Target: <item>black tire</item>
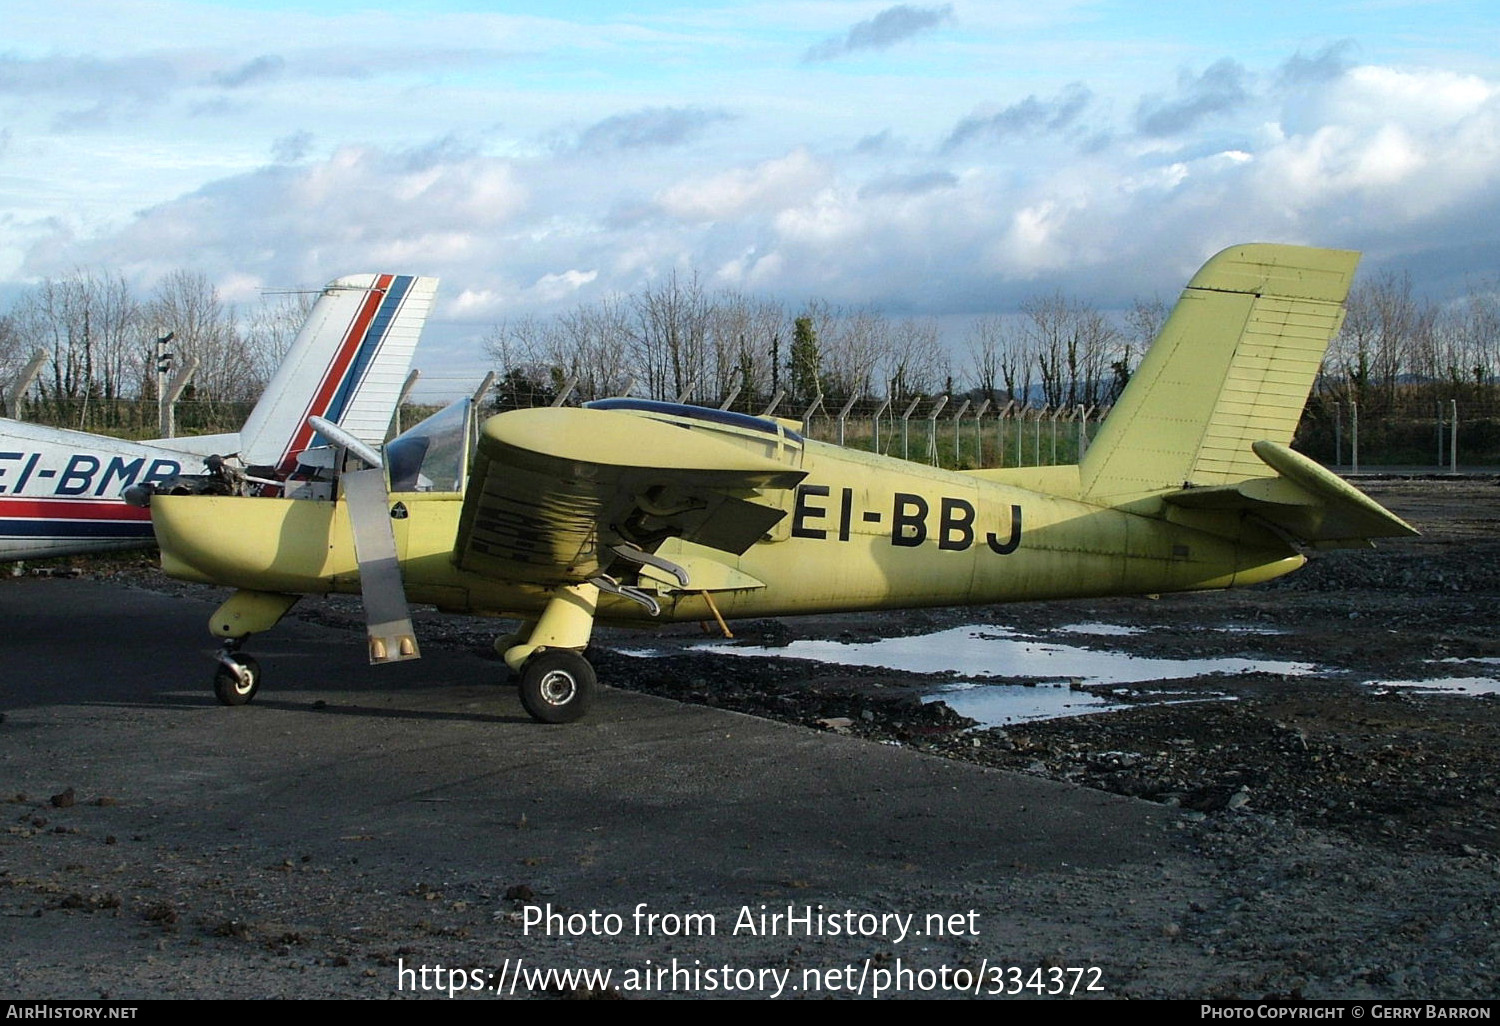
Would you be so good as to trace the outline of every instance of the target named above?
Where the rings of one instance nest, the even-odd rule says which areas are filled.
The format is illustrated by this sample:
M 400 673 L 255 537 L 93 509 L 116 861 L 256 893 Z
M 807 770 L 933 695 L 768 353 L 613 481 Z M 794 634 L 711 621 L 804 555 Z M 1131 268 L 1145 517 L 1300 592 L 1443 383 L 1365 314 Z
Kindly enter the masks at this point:
M 521 672 L 520 695 L 523 706 L 531 717 L 541 722 L 556 724 L 574 722 L 586 714 L 597 694 L 597 678 L 591 665 L 579 653 L 564 649 L 542 650 L 532 656 L 524 665 Z
M 257 692 L 261 682 L 261 671 L 258 663 L 252 656 L 241 654 L 232 654 L 227 657 L 241 668 L 243 679 L 221 663 L 216 670 L 214 677 L 214 693 L 221 703 L 228 706 L 244 705 L 252 700 Z

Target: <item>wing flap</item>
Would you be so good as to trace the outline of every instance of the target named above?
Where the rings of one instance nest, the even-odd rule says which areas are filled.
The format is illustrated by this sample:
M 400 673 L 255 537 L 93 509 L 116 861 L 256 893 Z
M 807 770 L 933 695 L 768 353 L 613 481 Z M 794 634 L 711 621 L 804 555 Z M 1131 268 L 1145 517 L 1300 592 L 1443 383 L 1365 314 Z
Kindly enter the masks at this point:
M 764 582 L 725 563 L 703 556 L 674 554 L 670 558 L 688 573 L 690 584 L 685 588 L 669 573 L 653 567 L 644 567 L 641 572 L 641 587 L 660 592 L 681 592 L 685 593 L 735 591 L 765 588 Z

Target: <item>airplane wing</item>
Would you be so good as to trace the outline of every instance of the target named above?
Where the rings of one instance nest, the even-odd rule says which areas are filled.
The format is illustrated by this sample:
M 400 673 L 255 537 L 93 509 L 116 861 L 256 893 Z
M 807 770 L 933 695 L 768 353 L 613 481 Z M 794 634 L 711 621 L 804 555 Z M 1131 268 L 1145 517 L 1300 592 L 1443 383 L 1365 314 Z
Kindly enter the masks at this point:
M 649 553 L 672 537 L 738 556 L 759 540 L 786 515 L 776 491 L 793 488 L 803 478 L 801 436 L 774 422 L 744 415 L 632 400 L 609 400 L 580 409 L 550 408 L 516 411 L 491 418 L 483 427 L 460 521 L 453 557 L 461 569 L 503 579 L 553 585 L 586 581 L 605 571 L 619 559 L 616 545 Z

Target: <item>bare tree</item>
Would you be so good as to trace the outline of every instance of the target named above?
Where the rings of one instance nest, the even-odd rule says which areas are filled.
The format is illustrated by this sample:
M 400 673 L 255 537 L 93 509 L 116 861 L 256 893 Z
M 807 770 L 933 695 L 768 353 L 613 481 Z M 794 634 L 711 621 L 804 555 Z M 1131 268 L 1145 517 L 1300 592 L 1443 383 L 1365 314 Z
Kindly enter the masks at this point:
M 889 397 L 896 403 L 920 395 L 932 395 L 945 386 L 950 373 L 948 355 L 942 346 L 940 333 L 935 321 L 924 319 L 905 319 L 892 326 L 890 346 L 881 366 Z
M 255 397 L 261 384 L 256 359 L 247 355 L 245 345 L 234 323 L 233 311 L 223 305 L 216 288 L 203 273 L 177 269 L 160 281 L 144 313 L 152 337 L 173 333 L 173 350 L 182 359 L 196 357 L 200 363 L 192 383 L 192 393 L 195 398 L 213 402 L 250 400 Z M 143 356 L 148 360 L 155 357 L 150 348 L 143 348 Z
M 972 324 L 964 342 L 973 376 L 974 386 L 983 398 L 995 403 L 998 399 L 1001 382 L 1003 359 L 1008 340 L 1004 318 L 996 316 L 986 316 L 978 319 Z
M 1429 365 L 1423 368 L 1424 376 L 1437 376 L 1442 372 L 1431 362 L 1438 357 L 1432 344 L 1435 313 L 1431 305 L 1414 298 L 1409 273 L 1383 272 L 1373 280 L 1356 284 L 1348 296 L 1345 321 L 1329 352 L 1334 371 L 1329 384 L 1341 398 L 1351 398 L 1364 403 L 1378 401 L 1384 410 L 1395 408 L 1400 380 L 1409 370 L 1414 357 Z
M 122 278 L 79 271 L 64 279 L 46 279 L 17 303 L 11 321 L 16 338 L 26 353 L 45 347 L 52 355 L 38 385 L 43 397 L 58 404 L 57 416 L 64 416 L 64 404 L 78 400 L 76 422 L 82 426 L 90 399 L 112 400 L 130 392 L 140 324 L 140 310 Z
M 1159 335 L 1171 311 L 1158 296 L 1147 300 L 1137 298 L 1125 316 L 1125 324 L 1119 353 L 1110 366 L 1111 376 L 1104 399 L 1111 404 L 1119 398 L 1134 371 L 1139 354 L 1144 354 Z
M 320 293 L 313 291 L 298 291 L 263 295 L 261 302 L 251 310 L 243 331 L 245 356 L 249 363 L 249 374 L 259 392 L 271 378 L 308 318 Z
M 710 310 L 710 331 L 714 358 L 716 395 L 724 396 L 737 385 L 740 390 L 740 401 L 748 409 L 772 390 L 773 371 L 771 362 L 779 356 L 772 350 L 779 348 L 779 339 L 788 335 L 785 309 L 778 303 L 749 296 L 734 290 L 724 290 L 713 297 Z
M 1107 396 L 1110 375 L 1106 372 L 1118 347 L 1119 334 L 1104 314 L 1087 304 L 1067 298 L 1059 291 L 1047 296 L 1034 297 L 1023 303 L 1029 346 L 1040 374 L 1044 402 L 1050 407 L 1098 404 Z
M 885 316 L 867 307 L 825 316 L 826 325 L 820 328 L 820 340 L 823 356 L 823 375 L 826 389 L 830 395 L 845 397 L 868 392 L 873 388 L 883 390 L 883 383 L 874 381 L 879 365 L 889 357 L 892 345 L 891 326 Z M 826 310 L 826 304 L 809 304 L 809 309 Z
M 635 364 L 645 378 L 646 386 L 653 397 L 672 399 L 686 392 L 698 390 L 713 379 L 713 369 L 709 364 L 707 303 L 696 272 L 684 278 L 674 270 L 665 280 L 645 287 L 630 297 L 632 316 L 631 330 Z

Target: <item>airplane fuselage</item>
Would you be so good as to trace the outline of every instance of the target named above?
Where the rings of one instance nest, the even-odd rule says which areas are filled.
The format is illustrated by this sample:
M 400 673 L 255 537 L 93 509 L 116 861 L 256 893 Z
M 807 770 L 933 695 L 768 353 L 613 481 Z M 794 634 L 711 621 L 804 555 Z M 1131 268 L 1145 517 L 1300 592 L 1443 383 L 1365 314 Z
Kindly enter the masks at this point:
M 1301 566 L 1303 557 L 1268 536 L 1253 546 L 1157 516 L 1104 507 L 980 475 L 947 471 L 807 440 L 799 461 L 805 480 L 780 494 L 783 520 L 740 556 L 670 539 L 656 553 L 688 569 L 689 585 L 643 576 L 639 586 L 658 593 L 664 620 L 711 620 L 710 600 L 726 618 L 983 603 L 1220 588 L 1266 580 Z M 344 502 L 201 496 L 156 496 L 152 506 L 165 569 L 173 576 L 279 594 L 358 593 L 361 585 Z M 418 492 L 389 495 L 397 548 L 408 598 L 451 612 L 530 618 L 545 605 L 552 591 L 543 586 L 466 572 L 454 564 L 462 495 Z M 600 620 L 651 620 L 640 605 L 605 594 L 597 609 Z M 1018 481 L 1045 476 L 1051 488 L 1066 488 L 1071 467 L 1013 472 Z
M 0 545 L 0 560 L 36 558 L 150 546 L 153 540 L 149 511 L 127 505 L 119 496 L 130 485 L 163 481 L 201 463 L 201 459 L 170 448 L 15 421 L 0 421 Z

